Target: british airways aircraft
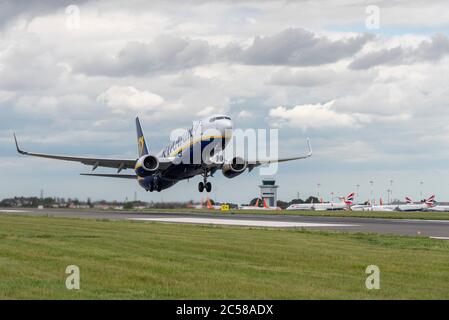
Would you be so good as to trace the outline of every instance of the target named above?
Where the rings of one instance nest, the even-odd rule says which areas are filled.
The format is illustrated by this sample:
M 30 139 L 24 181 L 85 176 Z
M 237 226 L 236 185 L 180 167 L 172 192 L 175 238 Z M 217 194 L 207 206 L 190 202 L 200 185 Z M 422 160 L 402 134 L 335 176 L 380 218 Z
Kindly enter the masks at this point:
M 106 167 L 118 169 L 116 174 L 97 174 L 93 173 L 80 175 L 132 179 L 136 180 L 147 191 L 160 191 L 168 188 L 180 181 L 192 178 L 197 175 L 202 175 L 203 181 L 198 184 L 198 192 L 211 192 L 212 184 L 206 180 L 220 169 L 225 177 L 233 178 L 243 173 L 247 168 L 249 172 L 259 165 L 309 158 L 312 154 L 310 142 L 307 138 L 308 154 L 299 156 L 286 158 L 248 160 L 238 156 L 234 156 L 230 159 L 224 159 L 223 152 L 231 140 L 233 124 L 231 118 L 225 115 L 215 115 L 195 122 L 191 128 L 187 130 L 158 153 L 149 152 L 138 116 L 136 120 L 136 124 L 138 147 L 138 159 L 93 158 L 28 152 L 21 150 L 14 133 L 14 137 L 17 150 L 20 154 L 53 159 L 78 162 L 87 165 L 91 165 L 93 171 L 99 167 Z M 135 174 L 119 174 L 123 169 L 134 169 Z

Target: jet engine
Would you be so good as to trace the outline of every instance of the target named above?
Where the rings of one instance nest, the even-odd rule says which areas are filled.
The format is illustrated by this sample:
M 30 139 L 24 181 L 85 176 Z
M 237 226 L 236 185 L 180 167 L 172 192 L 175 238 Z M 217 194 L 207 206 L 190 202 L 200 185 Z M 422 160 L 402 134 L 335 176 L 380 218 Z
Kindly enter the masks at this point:
M 247 163 L 243 158 L 239 157 L 234 157 L 230 162 L 223 165 L 222 170 L 223 175 L 228 178 L 233 178 L 243 173 L 247 167 Z
M 151 174 L 157 170 L 158 170 L 159 166 L 159 161 L 157 157 L 152 155 L 146 155 L 141 157 L 138 161 L 136 165 L 136 170 L 135 168 L 136 173 L 140 176 L 144 176 L 150 174 Z

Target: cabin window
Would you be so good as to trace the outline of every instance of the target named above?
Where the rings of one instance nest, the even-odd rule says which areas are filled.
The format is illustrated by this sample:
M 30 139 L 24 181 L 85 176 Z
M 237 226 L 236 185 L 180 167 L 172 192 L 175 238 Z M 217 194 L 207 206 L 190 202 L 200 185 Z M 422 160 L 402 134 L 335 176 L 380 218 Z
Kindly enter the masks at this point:
M 224 119 L 231 120 L 231 118 L 227 116 L 220 116 L 216 117 L 210 118 L 210 120 L 208 121 L 213 122 L 217 120 L 222 120 Z

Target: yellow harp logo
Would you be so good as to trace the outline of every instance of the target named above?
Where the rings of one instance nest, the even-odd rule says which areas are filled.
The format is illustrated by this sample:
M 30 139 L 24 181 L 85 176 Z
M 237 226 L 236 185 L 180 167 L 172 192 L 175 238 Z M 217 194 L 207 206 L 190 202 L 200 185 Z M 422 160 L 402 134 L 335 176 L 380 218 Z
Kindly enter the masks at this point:
M 139 148 L 139 154 L 142 155 L 144 151 L 144 145 L 145 141 L 143 136 L 141 136 L 141 138 L 140 136 L 138 140 Z

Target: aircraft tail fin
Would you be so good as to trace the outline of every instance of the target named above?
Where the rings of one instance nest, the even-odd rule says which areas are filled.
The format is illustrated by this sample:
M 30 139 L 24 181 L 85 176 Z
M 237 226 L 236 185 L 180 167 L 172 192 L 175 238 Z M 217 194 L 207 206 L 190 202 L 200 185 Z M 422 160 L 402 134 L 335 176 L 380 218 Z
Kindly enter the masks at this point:
M 269 208 L 267 204 L 265 197 L 263 200 L 263 206 L 265 209 Z
M 141 127 L 140 122 L 138 117 L 136 117 L 136 127 L 137 135 L 138 149 L 138 153 L 139 157 L 143 157 L 141 156 L 146 155 L 149 153 L 148 150 L 143 132 Z
M 405 198 L 407 204 L 413 204 L 413 201 L 411 199 L 411 197 L 410 199 L 407 195 Z
M 353 203 L 355 194 L 353 193 L 352 193 L 348 195 L 346 199 L 344 199 L 344 202 L 348 205 L 352 205 Z
M 209 198 L 207 198 L 207 207 L 208 209 L 212 209 L 213 208 L 211 202 Z
M 425 200 L 426 205 L 431 206 L 433 206 L 434 205 L 436 201 L 435 200 L 435 195 L 431 195 L 428 199 Z

